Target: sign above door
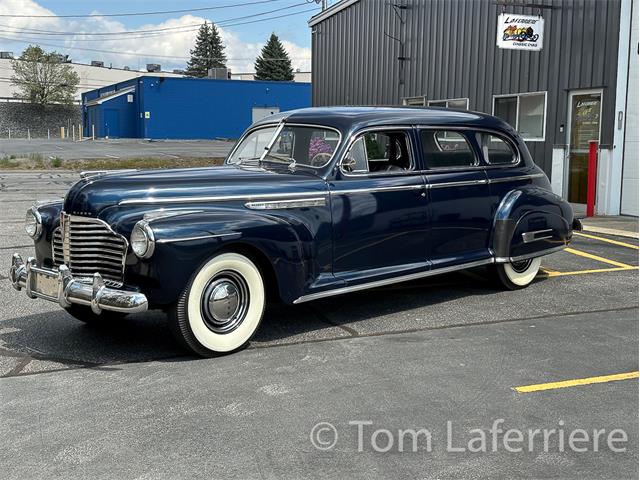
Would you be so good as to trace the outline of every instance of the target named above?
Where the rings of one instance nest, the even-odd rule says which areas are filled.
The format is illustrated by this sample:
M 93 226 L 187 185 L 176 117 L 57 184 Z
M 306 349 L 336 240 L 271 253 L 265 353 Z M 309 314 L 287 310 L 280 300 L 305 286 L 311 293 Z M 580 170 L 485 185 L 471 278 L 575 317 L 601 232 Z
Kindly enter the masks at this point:
M 540 51 L 543 47 L 544 27 L 544 19 L 539 16 L 533 16 L 507 13 L 503 13 L 498 16 L 497 29 L 497 44 L 498 48 L 507 49 Z

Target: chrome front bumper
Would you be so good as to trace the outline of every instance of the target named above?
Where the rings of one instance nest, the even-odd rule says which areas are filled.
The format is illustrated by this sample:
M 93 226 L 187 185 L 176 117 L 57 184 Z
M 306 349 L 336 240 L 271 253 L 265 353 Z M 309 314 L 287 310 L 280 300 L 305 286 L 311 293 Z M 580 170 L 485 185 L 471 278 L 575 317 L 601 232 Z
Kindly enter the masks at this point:
M 67 266 L 62 265 L 56 270 L 37 267 L 34 258 L 28 258 L 26 264 L 18 253 L 14 253 L 10 270 L 9 277 L 14 287 L 18 290 L 25 289 L 27 294 L 30 298 L 42 298 L 49 301 L 56 302 L 63 308 L 69 308 L 73 303 L 90 307 L 94 313 L 98 314 L 103 310 L 107 310 L 128 313 L 133 313 L 147 311 L 148 303 L 146 296 L 141 293 L 110 288 L 105 285 L 99 272 L 94 274 L 91 283 L 86 283 L 74 278 Z

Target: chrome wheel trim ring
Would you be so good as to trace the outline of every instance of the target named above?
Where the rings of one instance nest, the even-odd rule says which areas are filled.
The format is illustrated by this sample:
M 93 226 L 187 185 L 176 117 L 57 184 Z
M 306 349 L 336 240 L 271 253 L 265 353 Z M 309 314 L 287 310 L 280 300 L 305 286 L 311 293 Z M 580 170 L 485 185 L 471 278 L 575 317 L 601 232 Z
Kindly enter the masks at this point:
M 218 273 L 210 280 L 204 290 L 201 300 L 201 315 L 208 329 L 217 334 L 227 334 L 238 328 L 246 317 L 250 301 L 249 288 L 246 281 L 239 273 L 230 270 L 226 270 Z

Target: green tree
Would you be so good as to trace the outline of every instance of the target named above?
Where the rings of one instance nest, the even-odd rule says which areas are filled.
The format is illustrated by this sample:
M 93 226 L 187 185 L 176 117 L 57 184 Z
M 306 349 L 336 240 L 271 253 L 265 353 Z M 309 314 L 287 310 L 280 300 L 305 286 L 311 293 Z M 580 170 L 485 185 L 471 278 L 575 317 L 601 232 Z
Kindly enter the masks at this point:
M 255 60 L 255 80 L 261 80 L 290 81 L 294 79 L 294 75 L 290 58 L 279 39 L 273 32 L 266 45 L 262 48 L 260 56 Z
M 224 46 L 217 28 L 213 23 L 209 25 L 206 21 L 200 28 L 197 35 L 194 48 L 190 52 L 191 58 L 187 64 L 186 74 L 190 76 L 202 78 L 208 76 L 208 70 L 212 68 L 226 68 L 226 56 L 224 50 Z
M 24 99 L 38 105 L 45 105 L 55 103 L 68 105 L 73 103 L 76 90 L 80 80 L 78 75 L 70 64 L 65 63 L 63 57 L 55 52 L 45 52 L 41 47 L 29 45 L 23 52 L 19 58 L 12 61 L 13 74 L 10 81 L 19 91 L 14 93 L 14 97 Z

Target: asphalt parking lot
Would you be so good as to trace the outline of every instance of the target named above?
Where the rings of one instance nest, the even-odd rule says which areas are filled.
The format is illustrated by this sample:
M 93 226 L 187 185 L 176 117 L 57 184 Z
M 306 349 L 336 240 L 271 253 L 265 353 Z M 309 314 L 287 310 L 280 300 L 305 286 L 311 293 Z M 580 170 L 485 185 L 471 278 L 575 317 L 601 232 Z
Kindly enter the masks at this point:
M 0 429 L 0 462 L 3 478 L 47 477 L 78 478 L 214 478 L 373 478 L 638 478 L 638 239 L 602 234 L 578 233 L 570 249 L 545 257 L 541 274 L 529 288 L 514 292 L 497 291 L 479 269 L 295 306 L 270 308 L 250 349 L 222 358 L 202 360 L 185 355 L 174 343 L 159 312 L 148 312 L 99 329 L 83 325 L 49 302 L 31 300 L 10 286 L 6 274 L 14 250 L 28 256 L 33 250 L 23 228 L 24 213 L 34 200 L 62 196 L 75 173 L 0 173 L 1 218 L 0 245 Z M 472 451 L 466 441 L 479 431 L 488 434 L 499 419 L 503 430 L 554 429 L 546 449 L 539 438 L 521 452 L 510 452 L 500 440 L 495 450 Z M 624 430 L 624 451 L 615 451 L 601 443 L 582 452 L 568 448 L 558 431 Z M 401 441 L 399 430 L 424 429 L 432 433 L 430 445 L 425 436 L 415 445 Z
M 135 157 L 163 157 L 172 158 L 195 157 L 225 157 L 232 147 L 234 142 L 222 140 L 180 141 L 152 141 L 140 139 L 101 139 L 78 142 L 68 140 L 48 139 L 0 139 L 0 157 L 28 157 L 33 154 L 40 155 L 45 158 L 58 158 L 66 160 L 85 159 L 123 159 Z

